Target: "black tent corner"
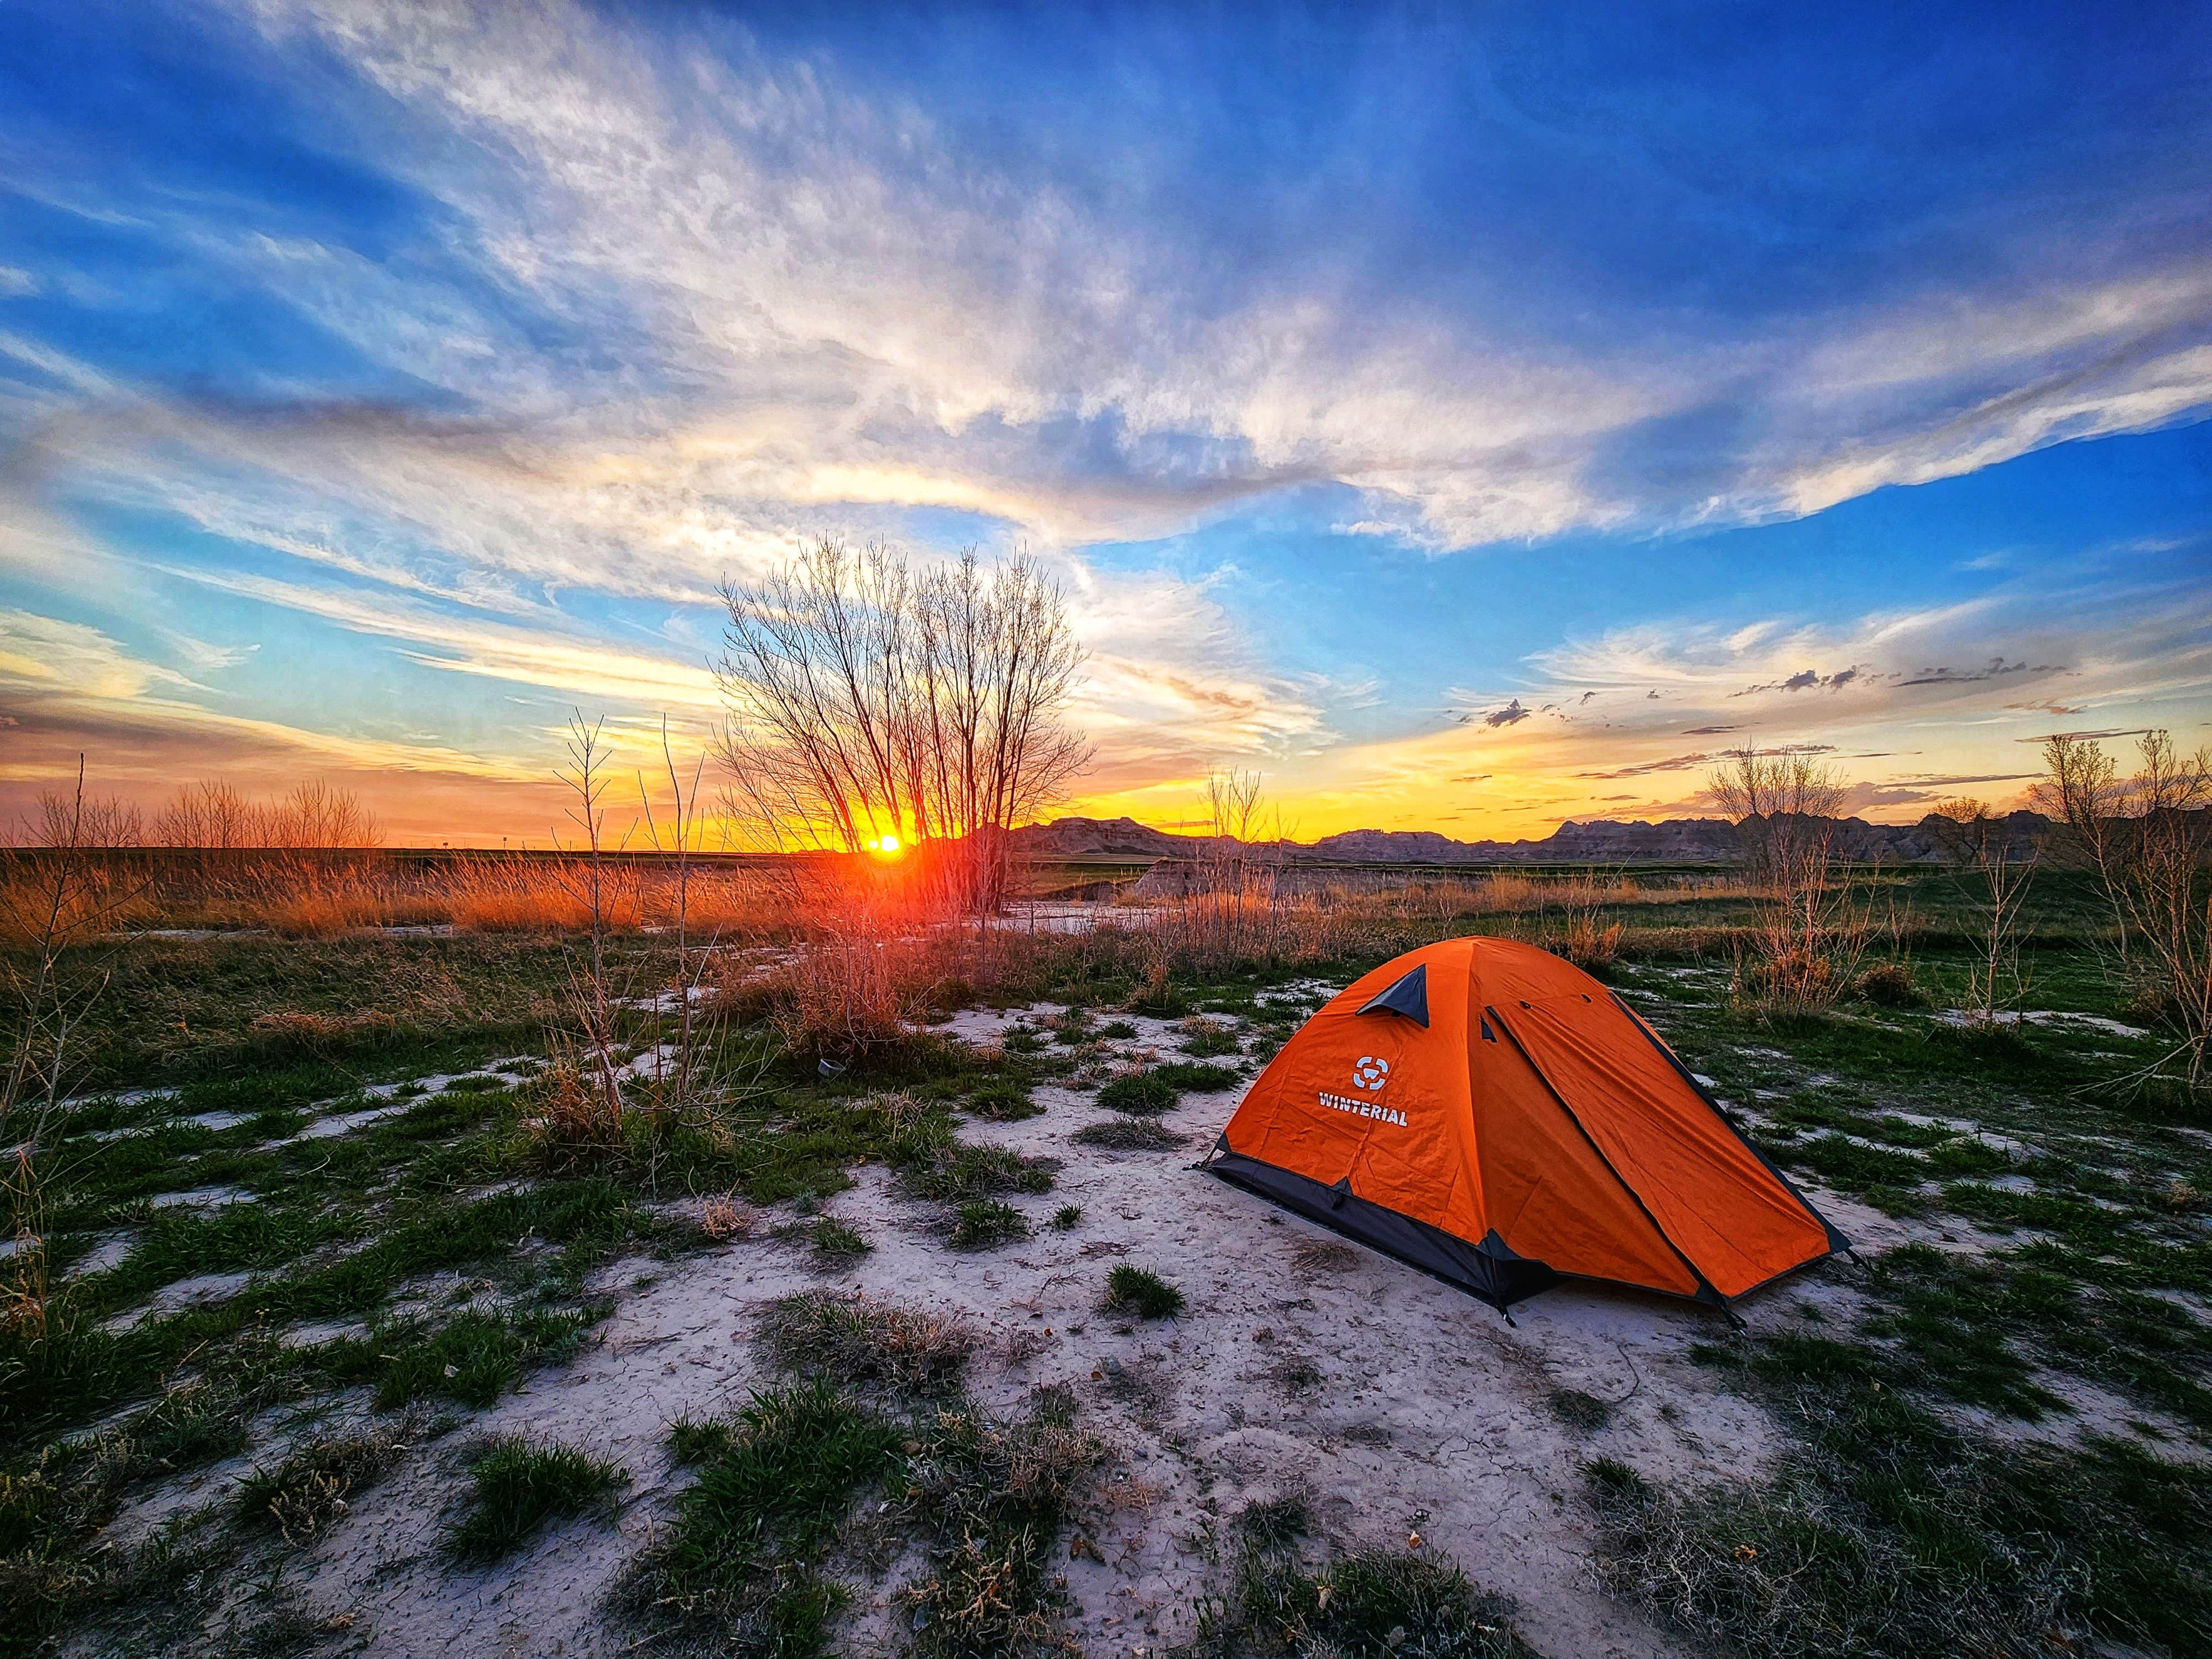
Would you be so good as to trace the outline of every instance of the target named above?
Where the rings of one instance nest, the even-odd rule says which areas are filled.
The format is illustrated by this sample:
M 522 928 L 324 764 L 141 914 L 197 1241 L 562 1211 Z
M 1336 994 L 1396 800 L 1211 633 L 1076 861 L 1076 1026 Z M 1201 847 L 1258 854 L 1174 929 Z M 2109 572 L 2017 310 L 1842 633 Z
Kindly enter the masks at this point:
M 1374 1012 L 1391 1012 L 1405 1016 L 1425 1029 L 1430 1024 L 1426 995 L 1425 963 L 1418 965 L 1384 991 L 1371 999 L 1358 1011 L 1361 1016 Z
M 1436 1227 L 1350 1193 L 1348 1181 L 1332 1187 L 1232 1151 L 1206 1164 L 1206 1171 L 1362 1244 L 1367 1245 L 1472 1294 L 1500 1310 L 1562 1282 L 1561 1275 L 1544 1263 L 1516 1255 L 1493 1230 L 1480 1244 L 1474 1244 Z

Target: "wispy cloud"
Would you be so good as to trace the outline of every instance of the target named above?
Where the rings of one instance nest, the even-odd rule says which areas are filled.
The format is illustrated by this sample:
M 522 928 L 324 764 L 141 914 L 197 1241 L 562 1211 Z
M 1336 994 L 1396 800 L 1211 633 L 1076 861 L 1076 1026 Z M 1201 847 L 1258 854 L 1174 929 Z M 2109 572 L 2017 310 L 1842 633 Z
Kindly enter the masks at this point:
M 1354 489 L 1367 508 L 1346 525 L 1447 548 L 1595 528 L 1722 521 L 1810 511 L 1871 489 L 1969 471 L 2057 438 L 2144 428 L 2212 401 L 2212 261 L 2154 252 L 2150 269 L 2047 280 L 2030 293 L 1962 269 L 1907 309 L 1851 303 L 1768 328 L 1753 349 L 1720 318 L 1701 338 L 1674 328 L 1577 341 L 1570 329 L 1505 330 L 1411 291 L 1380 312 L 1302 269 L 1231 261 L 1189 226 L 1120 212 L 1076 186 L 963 146 L 913 88 L 888 97 L 821 59 L 775 59 L 741 33 L 548 4 L 531 11 L 368 3 L 249 10 L 276 51 L 333 54 L 359 76 L 357 120 L 404 123 L 392 165 L 452 216 L 441 264 L 400 269 L 326 240 L 268 233 L 173 203 L 168 234 L 384 366 L 469 408 L 475 441 L 450 419 L 410 431 L 325 407 L 199 408 L 184 440 L 210 466 L 241 465 L 411 527 L 428 544 L 530 579 L 678 595 L 834 517 L 932 506 L 984 514 L 1055 543 L 1164 534 L 1268 493 L 1325 481 Z M 1684 462 L 1675 428 L 1726 402 L 1758 443 L 1710 434 Z M 1523 274 L 1476 243 L 1467 257 L 1524 311 Z M 586 316 L 600 349 L 574 349 Z
M 198 765 L 239 764 L 272 780 L 295 781 L 301 767 L 401 778 L 440 774 L 486 782 L 538 781 L 535 769 L 496 757 L 470 754 L 434 741 L 409 742 L 321 731 L 215 709 L 188 694 L 204 689 L 173 670 L 135 656 L 120 642 L 97 628 L 17 611 L 0 611 L 0 692 L 13 735 L 0 768 L 0 780 L 40 781 L 69 769 L 77 752 L 94 756 L 104 781 L 140 781 L 163 791 L 178 781 L 180 753 Z

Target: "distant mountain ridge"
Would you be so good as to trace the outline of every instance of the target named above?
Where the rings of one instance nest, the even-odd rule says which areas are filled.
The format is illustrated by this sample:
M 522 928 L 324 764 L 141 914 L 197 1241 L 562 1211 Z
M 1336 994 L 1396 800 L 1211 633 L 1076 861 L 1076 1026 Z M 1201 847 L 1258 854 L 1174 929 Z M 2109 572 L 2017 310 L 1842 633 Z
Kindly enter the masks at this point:
M 1679 818 L 1653 821 L 1567 823 L 1542 840 L 1462 842 L 1433 831 L 1350 830 L 1306 843 L 1285 842 L 1281 852 L 1288 862 L 1456 866 L 1531 864 L 1729 864 L 1744 854 L 1741 831 L 1727 818 Z M 1208 847 L 1211 837 L 1168 834 L 1124 817 L 1109 820 L 1068 817 L 1017 829 L 1009 838 L 1018 854 L 1042 858 L 1188 859 Z M 1883 825 L 1855 817 L 1829 820 L 1837 856 L 1858 862 L 1930 863 L 1944 858 L 1937 828 L 1943 821 L 1931 815 L 1911 825 Z M 2022 811 L 2005 817 L 2009 840 L 2023 852 L 2051 825 L 2040 814 Z

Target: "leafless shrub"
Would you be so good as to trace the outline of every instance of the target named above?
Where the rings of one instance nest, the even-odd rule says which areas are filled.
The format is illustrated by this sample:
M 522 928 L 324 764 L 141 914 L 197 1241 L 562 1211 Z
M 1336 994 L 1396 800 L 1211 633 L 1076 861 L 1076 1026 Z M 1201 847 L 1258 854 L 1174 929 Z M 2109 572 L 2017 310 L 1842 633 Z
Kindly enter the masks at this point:
M 645 1085 L 654 1113 L 687 1112 L 697 1104 L 701 1073 L 714 1055 L 697 1015 L 697 1005 L 720 929 L 714 928 L 702 948 L 693 951 L 692 856 L 701 832 L 700 784 L 704 757 L 694 763 L 688 785 L 676 761 L 664 717 L 660 732 L 661 757 L 671 793 L 665 815 L 655 813 L 641 775 L 638 784 L 649 841 L 655 851 L 672 860 L 672 961 L 653 1000 L 653 1064 Z
M 157 844 L 171 848 L 235 850 L 264 844 L 258 826 L 259 810 L 236 786 L 220 781 L 204 781 L 181 787 L 169 805 L 156 812 L 153 833 Z
M 0 958 L 0 975 L 14 1027 L 4 1072 L 0 1072 L 0 1139 L 15 1142 L 0 1176 L 0 1199 L 15 1248 L 9 1260 L 9 1283 L 0 1289 L 0 1322 L 36 1340 L 46 1335 L 52 1310 L 47 1263 L 52 1155 L 48 1133 L 66 1094 L 77 1029 L 107 987 L 108 971 L 103 962 L 82 958 L 73 948 L 102 933 L 141 898 L 143 886 L 98 856 L 123 827 L 110 806 L 88 798 L 82 757 L 73 793 L 48 797 L 42 805 L 40 845 L 20 856 L 13 848 L 0 898 L 8 907 L 6 933 L 23 940 L 27 950 Z
M 374 815 L 353 793 L 316 780 L 302 782 L 276 800 L 257 801 L 226 781 L 204 781 L 183 787 L 154 819 L 154 841 L 165 847 L 216 850 L 275 849 L 299 851 L 370 848 L 382 844 L 383 832 Z
M 2037 798 L 2062 824 L 2068 851 L 2093 871 L 2113 915 L 2119 946 L 2119 971 L 2161 1010 L 2181 1039 L 2160 1066 L 2179 1059 L 2191 1090 L 2206 1087 L 2212 1046 L 2212 749 L 2183 755 L 2166 732 L 2156 731 L 2140 738 L 2137 769 L 2125 780 L 2094 739 L 2061 734 L 2045 743 L 2046 775 Z
M 577 1069 L 599 1098 L 593 1112 L 618 1125 L 622 1113 L 621 1082 L 616 1054 L 615 1008 L 619 994 L 610 983 L 606 947 L 608 927 L 605 902 L 610 884 L 605 849 L 609 759 L 601 721 L 587 725 L 580 712 L 572 714 L 567 739 L 567 765 L 558 774 L 573 798 L 567 814 L 581 840 L 581 856 L 574 865 L 589 917 L 586 953 L 580 958 L 567 951 L 569 1010 L 582 1059 Z
M 137 848 L 144 843 L 143 821 L 139 808 L 118 799 L 86 796 L 81 775 L 76 788 L 73 792 L 46 791 L 39 796 L 33 832 L 34 843 L 44 847 L 94 851 L 112 851 Z
M 1966 897 L 1982 916 L 1978 941 L 1980 958 L 1972 971 L 1967 1005 L 1969 1012 L 1984 1024 L 1993 1023 L 1999 1011 L 2016 1007 L 2027 987 L 2021 968 L 2018 933 L 2021 909 L 2029 891 L 2038 854 L 2032 845 L 2024 854 L 2015 848 L 2011 821 L 1992 817 L 1985 803 L 1970 797 L 1941 801 L 1935 811 L 1940 836 Z
M 1709 796 L 1737 823 L 1747 872 L 1757 890 L 1756 917 L 1749 959 L 1739 955 L 1735 994 L 1738 1001 L 1771 1018 L 1823 1012 L 1846 993 L 1880 929 L 1871 905 L 1833 857 L 1833 833 L 1846 792 L 1836 772 L 1802 749 L 1762 751 L 1747 745 L 1728 753 L 1707 781 Z

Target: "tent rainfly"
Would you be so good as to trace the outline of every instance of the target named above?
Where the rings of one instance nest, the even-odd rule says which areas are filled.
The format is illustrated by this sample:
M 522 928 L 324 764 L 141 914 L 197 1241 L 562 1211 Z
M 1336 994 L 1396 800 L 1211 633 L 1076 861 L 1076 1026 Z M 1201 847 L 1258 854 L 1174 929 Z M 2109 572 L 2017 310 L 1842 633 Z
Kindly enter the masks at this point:
M 1850 1244 L 1727 1120 L 1704 1089 L 1645 1021 L 1599 981 L 1555 956 L 1514 940 L 1468 937 L 1420 948 L 1367 975 L 1310 1018 L 1258 1077 L 1203 1166 L 1210 1172 L 1468 1291 L 1501 1309 L 1571 1277 L 1638 1286 L 1720 1305 Z

